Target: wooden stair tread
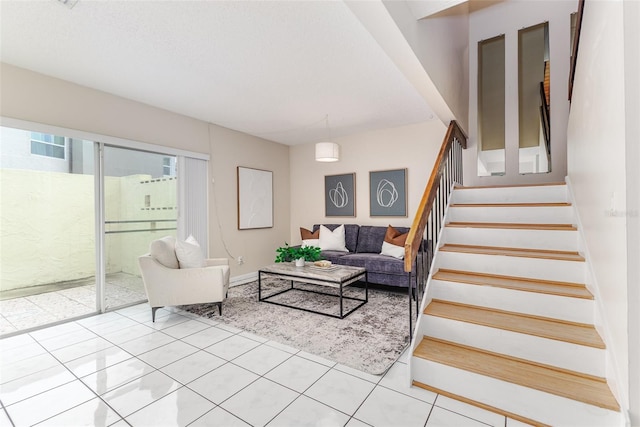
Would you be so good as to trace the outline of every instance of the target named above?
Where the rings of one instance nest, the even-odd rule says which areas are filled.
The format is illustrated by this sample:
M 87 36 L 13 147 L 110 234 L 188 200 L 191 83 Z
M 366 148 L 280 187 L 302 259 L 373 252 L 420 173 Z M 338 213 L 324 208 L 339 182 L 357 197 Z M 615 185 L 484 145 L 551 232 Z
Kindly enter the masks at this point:
M 572 205 L 566 202 L 547 202 L 531 203 L 516 202 L 512 203 L 457 203 L 449 205 L 452 207 L 567 207 Z
M 583 262 L 586 260 L 578 252 L 572 251 L 562 251 L 535 249 L 512 248 L 468 245 L 450 244 L 446 244 L 439 248 L 440 251 L 449 252 L 472 253 L 476 254 L 495 255 L 534 258 L 550 259 Z
M 503 288 L 531 292 L 594 300 L 593 295 L 588 291 L 584 285 L 576 283 L 552 281 L 547 280 L 531 279 L 520 277 L 497 275 L 444 269 L 440 269 L 433 275 L 433 279 L 445 281 Z
M 592 325 L 583 324 L 536 316 L 504 311 L 488 308 L 438 300 L 433 299 L 425 309 L 423 314 L 479 325 L 560 341 L 596 348 L 604 349 L 605 345 L 600 336 Z
M 468 228 L 479 228 L 502 229 L 519 229 L 542 230 L 576 231 L 578 229 L 572 224 L 544 224 L 522 223 L 497 223 L 475 222 L 450 222 L 444 225 L 447 227 Z
M 483 375 L 537 390 L 564 397 L 614 411 L 619 411 L 619 406 L 608 386 L 605 379 L 582 374 L 482 350 L 428 337 L 424 337 L 412 355 L 416 357 Z
M 549 183 L 526 184 L 512 185 L 501 185 L 479 186 L 464 186 L 456 187 L 456 190 L 475 189 L 484 189 L 507 188 L 513 188 L 532 187 L 555 186 L 564 186 L 567 184 L 564 182 L 551 182 Z

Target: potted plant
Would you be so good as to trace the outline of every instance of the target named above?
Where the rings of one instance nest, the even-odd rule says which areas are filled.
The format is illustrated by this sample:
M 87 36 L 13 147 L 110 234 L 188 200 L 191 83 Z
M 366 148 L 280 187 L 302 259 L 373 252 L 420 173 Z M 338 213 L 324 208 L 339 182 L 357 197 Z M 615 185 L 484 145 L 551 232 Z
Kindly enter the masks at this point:
M 304 266 L 305 261 L 313 262 L 321 259 L 321 248 L 314 246 L 290 246 L 285 241 L 285 246 L 276 249 L 277 256 L 276 257 L 275 262 L 285 262 L 296 261 L 296 266 Z

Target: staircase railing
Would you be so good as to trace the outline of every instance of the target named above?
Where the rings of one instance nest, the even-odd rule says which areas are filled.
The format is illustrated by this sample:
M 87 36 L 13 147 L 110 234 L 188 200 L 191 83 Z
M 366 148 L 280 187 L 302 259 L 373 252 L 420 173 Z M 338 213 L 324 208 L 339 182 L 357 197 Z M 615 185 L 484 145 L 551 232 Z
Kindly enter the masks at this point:
M 413 332 L 413 302 L 416 306 L 415 314 L 417 317 L 421 300 L 425 290 L 426 280 L 437 245 L 440 231 L 443 226 L 443 218 L 454 184 L 463 185 L 463 171 L 462 150 L 467 148 L 467 136 L 455 120 L 451 121 L 413 221 L 405 245 L 404 270 L 409 273 L 409 318 L 410 338 Z M 413 271 L 415 261 L 415 271 Z
M 550 161 L 551 157 L 550 132 L 550 109 L 549 105 L 547 101 L 547 96 L 545 91 L 544 82 L 540 82 L 540 97 L 541 101 L 540 110 L 540 118 L 543 130 L 544 137 L 545 141 L 545 147 L 547 156 L 548 164 L 551 165 Z
M 571 53 L 570 68 L 569 76 L 568 93 L 568 99 L 571 103 L 572 98 L 573 86 L 574 82 L 580 38 L 581 31 L 582 19 L 584 7 L 584 0 L 579 0 L 576 18 L 576 24 L 573 39 L 573 44 Z

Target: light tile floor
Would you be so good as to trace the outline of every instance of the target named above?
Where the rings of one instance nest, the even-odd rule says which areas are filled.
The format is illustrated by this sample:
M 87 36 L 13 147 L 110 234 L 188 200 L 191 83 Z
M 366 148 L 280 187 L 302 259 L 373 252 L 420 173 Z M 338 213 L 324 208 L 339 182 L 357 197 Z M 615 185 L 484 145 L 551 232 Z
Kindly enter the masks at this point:
M 517 426 L 517 422 L 484 410 L 408 385 L 407 354 L 403 355 L 383 376 L 371 375 L 225 325 L 175 308 L 159 310 L 154 325 L 147 303 L 120 310 L 2 339 L 0 369 L 0 426 L 248 426 L 438 426 Z

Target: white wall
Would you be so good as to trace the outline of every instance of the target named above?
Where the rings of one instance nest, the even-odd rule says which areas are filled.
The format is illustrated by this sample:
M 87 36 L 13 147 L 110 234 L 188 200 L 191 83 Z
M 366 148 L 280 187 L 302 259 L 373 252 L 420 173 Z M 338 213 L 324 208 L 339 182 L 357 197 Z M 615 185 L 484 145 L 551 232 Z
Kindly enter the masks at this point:
M 246 263 L 240 267 L 232 262 L 231 277 L 251 271 L 255 271 L 269 259 L 275 248 L 289 237 L 289 195 L 288 191 L 289 173 L 289 151 L 288 147 L 126 99 L 2 63 L 0 67 L 0 91 L 1 95 L 0 116 L 71 129 L 210 155 L 211 176 L 216 180 L 215 187 L 209 183 L 209 255 L 214 256 L 227 256 L 218 229 L 213 189 L 217 189 L 217 208 L 227 243 L 234 255 L 244 251 Z M 274 171 L 275 228 L 262 231 L 238 232 L 235 218 L 237 214 L 235 169 L 237 165 L 255 167 Z
M 316 162 L 314 158 L 314 144 L 291 146 L 291 223 L 289 243 L 296 244 L 301 242 L 299 227 L 309 228 L 315 223 L 353 223 L 363 225 L 379 225 L 410 226 L 425 188 L 446 131 L 445 126 L 438 120 L 432 120 L 424 123 L 363 133 L 333 140 L 341 146 L 340 161 L 333 163 Z M 369 171 L 398 169 L 407 168 L 407 179 L 408 217 L 369 217 Z M 356 217 L 325 217 L 324 192 L 324 176 L 355 172 L 356 200 Z
M 468 130 L 468 114 L 469 110 L 468 97 L 468 40 L 469 26 L 467 14 L 434 16 L 424 19 L 416 19 L 416 13 L 412 12 L 412 7 L 419 7 L 420 3 L 403 1 L 385 1 L 384 4 L 387 9 L 431 79 L 453 113 L 460 126 L 466 131 Z
M 627 202 L 627 191 L 635 192 L 635 209 L 637 205 L 640 181 L 636 172 L 637 163 L 629 164 L 626 159 L 627 147 L 638 144 L 637 121 L 640 116 L 637 106 L 638 90 L 637 51 L 635 75 L 625 76 L 625 27 L 638 48 L 638 21 L 632 22 L 633 29 L 624 26 L 623 1 L 601 2 L 585 2 L 582 32 L 567 135 L 568 153 L 568 175 L 572 184 L 575 200 L 586 241 L 586 248 L 592 264 L 594 283 L 590 284 L 594 290 L 603 310 L 598 326 L 606 335 L 610 364 L 608 376 L 617 376 L 617 391 L 623 407 L 629 407 L 629 364 L 635 365 L 636 375 L 638 364 L 638 325 L 627 325 L 628 308 L 637 312 L 639 301 L 628 301 L 628 287 L 637 289 L 639 282 L 628 283 L 628 267 L 637 270 L 640 259 L 637 243 L 634 250 L 629 251 L 628 238 L 640 239 L 639 235 L 631 236 L 627 225 L 635 222 L 637 234 L 638 213 Z M 629 96 L 636 98 L 635 110 L 625 109 L 625 99 Z M 630 353 L 629 327 L 635 332 L 635 351 Z M 625 133 L 634 125 L 636 130 L 632 136 Z M 625 84 L 625 77 L 634 82 L 628 88 Z M 640 425 L 637 412 L 634 425 Z M 635 401 L 635 411 L 640 407 Z
M 577 0 L 565 1 L 511 1 L 497 4 L 471 13 L 469 17 L 469 107 L 468 148 L 465 153 L 465 182 L 470 185 L 520 184 L 538 182 L 563 182 L 566 175 L 566 125 L 569 107 L 567 91 L 570 50 L 570 13 L 577 11 Z M 518 30 L 541 23 L 549 21 L 550 54 L 551 66 L 550 87 L 552 166 L 552 173 L 521 175 L 519 170 L 518 89 Z M 505 128 L 506 150 L 506 175 L 477 177 L 477 46 L 479 41 L 505 33 L 505 63 L 506 94 L 505 99 L 506 123 Z

